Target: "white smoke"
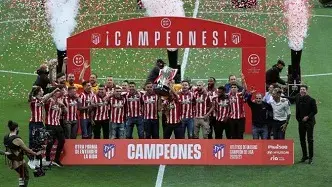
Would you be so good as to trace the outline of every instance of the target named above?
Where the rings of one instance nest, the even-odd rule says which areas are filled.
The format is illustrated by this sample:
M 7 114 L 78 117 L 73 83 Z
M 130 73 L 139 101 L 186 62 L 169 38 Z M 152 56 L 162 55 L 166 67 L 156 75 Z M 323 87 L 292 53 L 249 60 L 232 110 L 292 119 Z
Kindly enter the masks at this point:
M 310 11 L 309 4 L 308 0 L 285 0 L 284 3 L 285 7 L 284 12 L 285 10 L 284 15 L 286 20 L 287 28 L 288 29 L 287 33 L 289 41 L 289 47 L 295 51 L 299 51 L 303 49 L 304 40 L 307 36 L 308 24 L 310 16 Z
M 67 42 L 67 38 L 70 37 L 75 28 L 77 24 L 76 19 L 77 13 L 78 15 L 79 4 L 79 0 L 47 0 L 46 3 L 46 11 L 47 19 L 51 28 L 52 36 L 55 43 L 57 49 L 61 51 L 65 51 L 66 49 Z
M 183 2 L 180 0 L 142 0 L 142 5 L 143 3 L 144 8 L 146 8 L 146 14 L 151 17 L 166 16 L 172 16 L 181 17 L 185 17 L 185 12 L 183 6 Z

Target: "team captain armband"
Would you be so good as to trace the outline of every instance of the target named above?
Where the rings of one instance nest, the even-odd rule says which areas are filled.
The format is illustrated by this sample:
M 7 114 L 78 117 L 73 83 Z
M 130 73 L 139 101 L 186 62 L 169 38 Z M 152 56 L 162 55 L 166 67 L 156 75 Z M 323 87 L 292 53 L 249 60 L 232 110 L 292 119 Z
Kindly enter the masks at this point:
M 232 4 L 233 7 L 236 8 L 252 8 L 256 6 L 257 4 L 257 0 L 231 0 Z

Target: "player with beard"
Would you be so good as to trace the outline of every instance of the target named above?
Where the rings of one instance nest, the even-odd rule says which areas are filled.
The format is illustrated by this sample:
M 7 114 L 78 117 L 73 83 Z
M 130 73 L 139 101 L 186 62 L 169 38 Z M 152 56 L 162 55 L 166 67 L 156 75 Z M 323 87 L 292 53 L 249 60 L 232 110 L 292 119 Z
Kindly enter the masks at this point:
M 46 113 L 45 123 L 46 129 L 51 131 L 51 135 L 53 139 L 47 144 L 46 151 L 46 160 L 48 163 L 51 159 L 50 154 L 55 140 L 57 140 L 57 147 L 55 157 L 53 163 L 55 165 L 59 167 L 63 166 L 60 161 L 60 155 L 62 151 L 65 142 L 65 138 L 63 129 L 60 125 L 60 117 L 62 113 L 63 112 L 67 112 L 67 108 L 66 107 L 63 103 L 61 99 L 61 98 L 63 94 L 61 91 L 56 91 L 51 98 L 48 99 L 45 104 L 45 115 Z
M 179 99 L 177 95 L 175 94 L 174 90 L 171 90 L 169 95 L 162 105 L 163 107 L 163 111 L 165 114 L 167 120 L 165 125 L 163 135 L 164 133 L 164 139 L 170 139 L 173 132 L 174 132 L 175 138 L 176 139 L 184 139 L 184 128 L 181 124 L 181 104 L 179 103 Z
M 211 101 L 216 97 L 217 97 L 217 88 L 216 90 L 215 85 L 216 81 L 214 77 L 210 77 L 208 80 L 207 92 L 209 96 Z M 208 136 L 208 139 L 213 139 L 213 132 L 215 128 L 216 122 L 216 114 L 214 110 L 213 112 L 209 118 L 210 132 Z
M 128 114 L 126 125 L 126 138 L 131 139 L 134 137 L 132 136 L 133 132 L 134 124 L 136 124 L 138 136 L 140 140 L 144 138 L 144 130 L 142 114 L 141 98 L 142 94 L 136 90 L 136 84 L 133 82 L 129 82 L 129 90 L 127 94 L 126 93 L 127 107 L 127 116 Z
M 195 107 L 194 134 L 194 138 L 198 140 L 199 136 L 200 129 L 202 126 L 203 132 L 203 139 L 207 139 L 210 132 L 209 119 L 210 116 L 214 110 L 214 105 L 209 96 L 205 88 L 204 89 L 204 84 L 202 81 L 198 81 L 196 90 L 194 94 L 195 103 Z
M 158 95 L 154 93 L 153 89 L 153 85 L 152 82 L 147 82 L 145 85 L 145 89 L 146 93 L 143 94 L 141 100 L 142 105 L 143 109 L 143 121 L 145 134 L 145 138 L 148 139 L 159 139 L 159 126 L 158 113 L 161 109 L 161 99 Z
M 277 64 L 273 65 L 268 71 L 267 69 L 266 76 L 266 85 L 268 86 L 272 84 L 278 83 L 282 85 L 286 85 L 286 82 L 280 78 L 280 74 L 283 69 L 285 65 L 284 61 L 280 60 L 278 60 Z
M 182 89 L 180 93 L 178 94 L 179 100 L 179 102 L 181 106 L 182 111 L 181 112 L 181 121 L 183 128 L 184 134 L 185 132 L 186 128 L 187 130 L 187 135 L 189 139 L 192 139 L 193 137 L 194 131 L 194 127 L 193 108 L 195 103 L 194 96 L 193 92 L 190 91 L 190 86 L 188 81 L 184 80 L 181 84 L 182 85 Z
M 116 86 L 113 80 L 113 77 L 112 76 L 108 76 L 107 79 L 106 86 L 105 84 L 106 91 L 108 94 L 113 92 Z
M 91 88 L 93 93 L 97 93 L 99 89 L 97 88 L 99 88 L 99 84 L 97 82 L 97 78 L 98 78 L 97 74 L 93 73 L 92 72 L 89 78 L 89 81 L 91 85 Z M 90 66 L 88 63 L 84 63 L 84 65 L 79 77 L 79 80 L 82 82 L 84 82 L 84 78 L 85 72 Z
M 77 94 L 77 90 L 76 87 L 71 86 L 69 87 L 68 88 L 68 93 L 63 102 L 67 109 L 67 113 L 65 114 L 64 123 L 64 130 L 66 139 L 76 139 L 77 135 L 78 126 L 77 121 L 78 118 L 77 115 L 78 108 L 81 107 L 82 103 L 82 101 Z
M 111 130 L 111 139 L 123 139 L 126 137 L 125 132 L 125 122 L 126 114 L 127 102 L 125 97 L 121 94 L 122 90 L 122 88 L 120 87 L 116 87 L 114 91 L 114 94 L 108 95 L 110 96 L 105 99 L 109 102 L 110 106 L 111 115 L 110 116 L 110 125 L 109 129 Z
M 82 85 L 73 83 L 75 82 L 75 75 L 72 73 L 71 73 L 67 75 L 66 87 L 68 88 L 69 87 L 76 87 L 74 88 L 79 89 L 83 88 Z
M 214 98 L 215 104 L 216 120 L 215 133 L 215 138 L 218 139 L 222 139 L 223 135 L 224 130 L 225 131 L 226 137 L 227 139 L 231 139 L 230 127 L 228 119 L 229 119 L 230 111 L 230 103 L 228 98 L 226 94 L 226 90 L 224 86 L 219 86 L 217 92 L 217 96 L 218 97 Z
M 88 81 L 84 81 L 82 84 L 83 88 L 83 92 L 80 94 L 80 98 L 82 102 L 82 106 L 79 108 L 80 112 L 80 122 L 82 134 L 82 139 L 90 139 L 92 136 L 92 131 L 90 117 L 90 112 L 92 108 L 91 101 L 94 94 L 91 90 L 91 85 Z
M 93 127 L 94 140 L 95 139 L 100 139 L 101 130 L 102 128 L 103 134 L 103 138 L 105 139 L 109 139 L 109 106 L 108 101 L 104 101 L 106 96 L 106 90 L 104 85 L 100 85 L 99 89 L 97 94 L 92 97 L 92 101 L 91 104 L 94 108 L 91 113 L 91 123 Z

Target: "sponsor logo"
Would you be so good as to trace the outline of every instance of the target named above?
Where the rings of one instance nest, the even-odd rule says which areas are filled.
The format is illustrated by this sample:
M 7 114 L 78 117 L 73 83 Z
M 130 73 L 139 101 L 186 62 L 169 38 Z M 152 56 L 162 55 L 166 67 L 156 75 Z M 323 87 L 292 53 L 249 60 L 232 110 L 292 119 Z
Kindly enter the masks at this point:
M 104 157 L 110 160 L 111 159 L 115 156 L 115 151 L 116 147 L 115 144 L 104 144 L 103 149 L 103 151 Z
M 225 145 L 223 144 L 215 144 L 213 147 L 213 154 L 215 158 L 220 159 L 224 157 L 225 155 Z

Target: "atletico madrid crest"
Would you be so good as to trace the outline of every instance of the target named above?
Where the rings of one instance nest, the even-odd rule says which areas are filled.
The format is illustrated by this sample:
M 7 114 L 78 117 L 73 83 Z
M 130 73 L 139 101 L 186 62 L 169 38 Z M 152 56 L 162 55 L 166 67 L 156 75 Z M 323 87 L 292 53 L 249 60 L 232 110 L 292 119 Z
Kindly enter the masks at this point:
M 115 144 L 104 144 L 103 149 L 103 153 L 105 157 L 106 158 L 110 160 L 111 159 L 115 156 L 115 148 L 116 148 Z
M 224 157 L 225 153 L 225 145 L 223 144 L 215 144 L 213 147 L 213 154 L 215 158 L 220 159 Z

